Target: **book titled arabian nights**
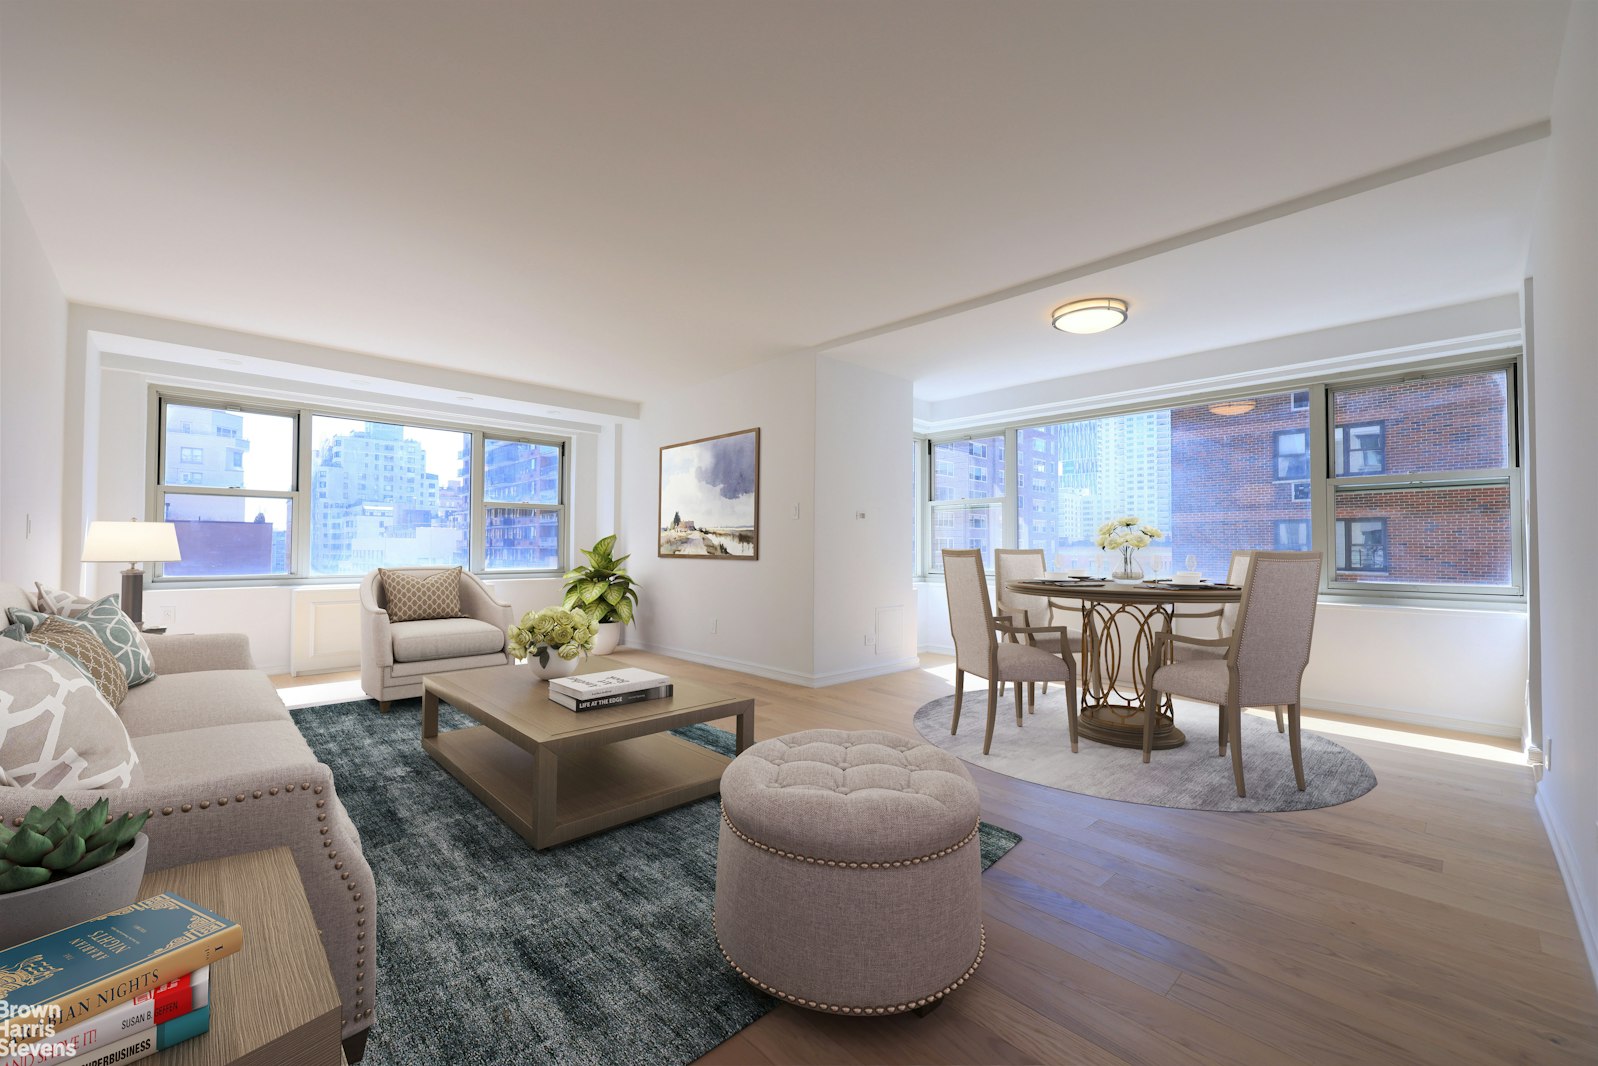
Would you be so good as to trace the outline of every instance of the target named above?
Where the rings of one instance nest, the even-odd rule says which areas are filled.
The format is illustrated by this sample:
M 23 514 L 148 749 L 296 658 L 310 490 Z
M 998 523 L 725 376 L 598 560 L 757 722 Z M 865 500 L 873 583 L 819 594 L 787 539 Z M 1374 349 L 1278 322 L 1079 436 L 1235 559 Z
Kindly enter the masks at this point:
M 7 1039 L 38 1037 L 41 1024 L 61 1030 L 238 952 L 243 944 L 239 925 L 170 892 L 135 903 L 131 906 L 1 951 L 0 965 L 0 1021 Z

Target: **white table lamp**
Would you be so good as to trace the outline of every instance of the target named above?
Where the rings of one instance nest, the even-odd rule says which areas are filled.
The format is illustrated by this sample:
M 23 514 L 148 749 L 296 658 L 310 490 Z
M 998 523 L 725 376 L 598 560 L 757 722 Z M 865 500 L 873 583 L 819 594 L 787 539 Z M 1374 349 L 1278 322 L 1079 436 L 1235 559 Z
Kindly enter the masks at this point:
M 175 525 L 168 522 L 142 522 L 134 520 L 125 522 L 113 521 L 92 521 L 86 536 L 82 556 L 83 562 L 128 562 L 128 568 L 122 571 L 121 609 L 134 623 L 142 627 L 142 604 L 143 572 L 137 564 L 144 561 L 157 562 L 181 561 L 181 557 Z

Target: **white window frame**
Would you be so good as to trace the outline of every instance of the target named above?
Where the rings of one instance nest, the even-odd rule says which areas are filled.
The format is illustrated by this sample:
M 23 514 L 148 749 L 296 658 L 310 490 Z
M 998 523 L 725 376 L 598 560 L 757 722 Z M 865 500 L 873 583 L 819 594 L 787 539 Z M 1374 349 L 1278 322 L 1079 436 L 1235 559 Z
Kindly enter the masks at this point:
M 311 574 L 312 443 L 309 431 L 312 417 L 321 416 L 464 433 L 471 439 L 472 463 L 468 526 L 468 570 L 488 580 L 562 576 L 568 567 L 571 550 L 571 517 L 568 503 L 571 466 L 569 438 L 526 434 L 513 429 L 478 427 L 392 412 L 265 401 L 240 402 L 238 398 L 198 391 L 153 386 L 149 392 L 146 468 L 148 512 L 152 515 L 164 515 L 166 493 L 285 499 L 290 501 L 288 574 L 192 575 L 166 576 L 160 563 L 146 568 L 146 586 L 203 587 L 348 584 L 363 574 Z M 169 404 L 292 417 L 294 468 L 289 490 L 230 489 L 165 482 L 166 409 Z M 559 503 L 524 504 L 488 501 L 487 506 L 524 508 L 559 514 L 560 543 L 555 566 L 545 569 L 485 569 L 486 520 L 483 473 L 485 439 L 559 447 Z

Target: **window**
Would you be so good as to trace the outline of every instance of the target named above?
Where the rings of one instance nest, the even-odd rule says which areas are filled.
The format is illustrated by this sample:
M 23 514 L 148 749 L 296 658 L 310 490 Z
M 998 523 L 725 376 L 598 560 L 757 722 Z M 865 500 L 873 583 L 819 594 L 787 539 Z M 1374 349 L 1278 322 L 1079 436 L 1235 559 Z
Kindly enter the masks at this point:
M 1333 388 L 1331 392 L 1333 493 L 1331 537 L 1335 556 L 1334 587 L 1400 586 L 1417 590 L 1452 590 L 1515 595 L 1519 590 L 1519 483 L 1513 446 L 1513 372 L 1509 366 L 1484 370 L 1409 376 L 1399 381 Z
M 470 566 L 469 536 L 471 435 L 465 432 L 403 425 L 317 414 L 310 417 L 311 449 L 310 573 L 314 575 L 357 575 L 380 566 Z M 416 460 L 411 469 L 399 474 L 380 458 L 396 451 Z
M 1336 522 L 1336 567 L 1339 572 L 1385 572 L 1387 568 L 1387 521 L 1383 518 L 1339 518 Z
M 942 572 L 941 549 L 977 548 L 983 551 L 986 564 L 991 570 L 991 548 L 1003 546 L 1003 502 L 1006 480 L 1004 439 L 1003 435 L 973 440 L 955 440 L 929 444 L 933 474 L 931 490 L 931 557 L 927 564 L 932 572 Z
M 1280 481 L 1295 481 L 1308 479 L 1310 472 L 1309 429 L 1297 429 L 1277 430 L 1274 434 L 1274 479 Z
M 497 439 L 472 429 L 402 424 L 330 413 L 209 406 L 163 397 L 156 408 L 161 457 L 152 491 L 159 513 L 177 524 L 182 561 L 160 565 L 158 578 L 357 576 L 379 566 L 437 565 L 501 571 L 560 570 L 564 556 L 564 446 L 560 442 Z M 204 447 L 199 438 L 226 438 L 226 446 Z
M 159 437 L 166 485 L 183 486 L 183 491 L 162 491 L 157 512 L 175 525 L 182 561 L 160 564 L 161 576 L 182 577 L 264 576 L 289 574 L 289 538 L 295 471 L 295 418 L 261 411 L 164 403 L 159 407 L 164 420 Z M 238 441 L 232 449 L 207 448 L 202 441 L 226 435 Z
M 1160 526 L 1170 535 L 1142 552 L 1145 564 L 1164 570 L 1193 553 L 1206 575 L 1225 574 L 1232 549 L 1319 550 L 1327 557 L 1326 592 L 1482 599 L 1522 596 L 1524 540 L 1515 418 L 1516 364 L 1504 361 L 1467 368 L 1408 369 L 1402 378 L 1355 378 L 1246 398 L 1251 404 L 1206 402 L 992 432 L 979 439 L 936 443 L 922 468 L 933 482 L 924 545 L 961 547 L 985 533 L 984 547 L 1043 548 L 1048 569 L 1093 568 L 1105 562 L 1091 541 L 1100 523 L 1130 513 Z M 1022 459 L 1010 494 L 1003 484 L 1005 448 L 1012 448 Z M 968 470 L 980 461 L 992 483 L 981 483 Z
M 1385 470 L 1385 428 L 1381 423 L 1362 425 L 1353 425 L 1334 428 L 1335 476 L 1361 476 L 1380 473 Z
M 1306 519 L 1276 520 L 1273 549 L 1279 551 L 1310 551 L 1310 521 Z
M 484 438 L 484 500 L 493 505 L 485 507 L 485 570 L 553 569 L 559 565 L 561 520 L 560 473 L 563 451 L 558 445 Z

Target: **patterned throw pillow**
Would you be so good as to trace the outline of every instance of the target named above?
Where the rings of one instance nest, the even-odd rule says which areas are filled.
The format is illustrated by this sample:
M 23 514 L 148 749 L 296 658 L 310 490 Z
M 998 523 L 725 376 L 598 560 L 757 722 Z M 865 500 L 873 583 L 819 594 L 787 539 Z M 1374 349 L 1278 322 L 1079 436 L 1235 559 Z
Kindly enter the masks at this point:
M 152 655 L 138 627 L 118 608 L 118 596 L 112 595 L 94 601 L 72 618 L 14 610 L 10 612 L 11 621 L 21 623 L 29 632 L 49 618 L 87 630 L 108 650 L 121 669 L 128 686 L 135 686 L 151 680 L 155 675 Z
M 91 682 L 62 657 L 45 647 L 0 640 L 0 785 L 41 788 L 53 790 L 127 788 L 139 779 L 138 759 L 124 725 Z
M 113 708 L 118 707 L 128 693 L 127 678 L 116 659 L 90 628 L 73 625 L 73 621 L 52 616 L 28 630 L 26 640 L 30 643 L 52 649 L 72 662 L 92 681 L 106 702 Z
M 429 619 L 461 617 L 460 594 L 461 567 L 455 567 L 429 574 L 380 569 L 379 573 L 387 603 L 387 611 L 391 623 Z
M 40 613 L 65 617 L 74 617 L 89 607 L 95 601 L 88 597 L 53 588 L 36 582 L 38 609 Z

